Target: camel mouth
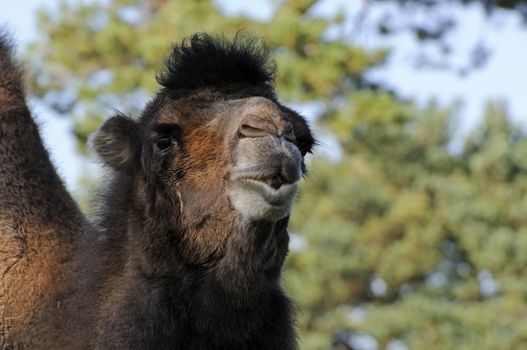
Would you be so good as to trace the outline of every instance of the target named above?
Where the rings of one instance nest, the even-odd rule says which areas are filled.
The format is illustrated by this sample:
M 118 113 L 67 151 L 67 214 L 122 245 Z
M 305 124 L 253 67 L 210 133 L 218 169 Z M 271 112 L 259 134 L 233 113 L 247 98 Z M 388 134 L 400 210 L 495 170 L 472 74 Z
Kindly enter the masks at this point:
M 281 163 L 270 163 L 263 166 L 262 165 L 245 168 L 235 168 L 233 173 L 230 178 L 231 182 L 240 181 L 245 181 L 253 183 L 257 182 L 265 184 L 275 190 L 279 190 L 282 186 L 286 186 L 294 184 L 298 182 L 302 175 L 300 163 L 294 162 L 283 162 Z
M 280 219 L 288 215 L 291 209 L 293 200 L 297 190 L 297 181 L 286 181 L 280 176 L 250 176 L 238 176 L 231 179 L 230 197 L 234 207 L 244 216 L 253 219 L 266 219 L 275 220 Z
M 264 138 L 258 138 L 256 143 L 247 143 L 245 139 L 241 139 L 238 150 L 234 165 L 229 177 L 229 196 L 234 209 L 244 217 L 250 220 L 279 220 L 289 215 L 298 186 L 298 182 L 302 177 L 302 160 L 300 152 L 294 145 L 286 142 L 278 142 L 276 138 Z
M 260 179 L 256 178 L 241 178 L 237 180 L 249 189 L 260 193 L 269 204 L 273 206 L 280 206 L 287 202 L 291 196 L 294 196 L 297 187 L 296 182 L 284 182 L 275 177 L 271 178 Z
M 255 183 L 262 184 L 266 185 L 270 187 L 274 190 L 279 190 L 283 186 L 290 185 L 296 183 L 296 180 L 291 181 L 286 179 L 282 175 L 278 174 L 278 175 L 242 176 L 235 177 L 237 181 L 245 181 L 251 183 Z

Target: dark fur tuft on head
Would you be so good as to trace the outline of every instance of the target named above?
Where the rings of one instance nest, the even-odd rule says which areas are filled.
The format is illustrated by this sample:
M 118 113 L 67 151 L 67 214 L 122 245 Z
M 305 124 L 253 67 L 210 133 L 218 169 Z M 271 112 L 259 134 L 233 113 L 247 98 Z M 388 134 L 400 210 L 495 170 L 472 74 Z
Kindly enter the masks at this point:
M 174 46 L 170 55 L 166 61 L 166 71 L 160 74 L 157 79 L 160 84 L 168 89 L 177 91 L 194 90 L 211 88 L 220 90 L 234 86 L 262 87 L 274 91 L 274 82 L 276 71 L 276 65 L 269 57 L 269 51 L 261 41 L 251 37 L 247 37 L 239 34 L 231 41 L 223 37 L 216 37 L 203 33 L 198 33 L 182 41 L 182 43 Z

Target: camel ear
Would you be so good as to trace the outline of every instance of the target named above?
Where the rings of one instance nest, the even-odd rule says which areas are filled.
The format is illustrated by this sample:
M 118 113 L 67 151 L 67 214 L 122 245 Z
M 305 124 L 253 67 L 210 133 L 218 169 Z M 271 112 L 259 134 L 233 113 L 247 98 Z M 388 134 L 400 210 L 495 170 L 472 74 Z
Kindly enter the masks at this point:
M 119 113 L 106 121 L 90 139 L 90 146 L 97 154 L 105 164 L 118 171 L 128 170 L 133 166 L 137 152 L 139 141 L 138 129 L 139 130 L 137 122 Z

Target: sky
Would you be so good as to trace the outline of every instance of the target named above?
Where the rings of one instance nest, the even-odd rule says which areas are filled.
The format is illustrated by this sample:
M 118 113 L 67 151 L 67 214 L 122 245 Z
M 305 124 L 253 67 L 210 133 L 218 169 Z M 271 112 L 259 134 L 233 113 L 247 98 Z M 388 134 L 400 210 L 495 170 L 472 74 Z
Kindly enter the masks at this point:
M 390 44 L 395 44 L 398 49 L 385 67 L 376 70 L 370 75 L 373 79 L 383 82 L 394 88 L 401 96 L 415 100 L 418 104 L 425 104 L 432 96 L 445 105 L 459 99 L 463 100 L 464 106 L 461 114 L 464 118 L 459 130 L 459 134 L 466 134 L 482 114 L 484 102 L 491 98 L 500 98 L 508 103 L 513 119 L 527 127 L 527 99 L 524 86 L 527 79 L 527 70 L 524 65 L 527 60 L 527 30 L 521 30 L 520 19 L 504 12 L 486 21 L 479 6 L 473 6 L 466 10 L 452 12 L 465 23 L 449 37 L 460 55 L 453 55 L 453 60 L 460 60 L 468 54 L 463 51 L 480 38 L 484 38 L 494 52 L 488 63 L 483 68 L 472 74 L 465 76 L 430 70 L 417 70 L 408 62 L 414 59 L 409 38 L 404 36 L 396 37 Z M 55 116 L 52 111 L 36 101 L 30 101 L 31 105 L 54 164 L 70 190 L 75 191 L 80 174 L 86 170 L 85 162 L 76 155 L 75 144 L 70 132 L 71 124 L 68 119 Z M 37 8 L 55 6 L 59 2 L 54 0 L 26 0 L 20 1 L 0 0 L 0 24 L 6 24 L 13 33 L 19 49 L 37 37 L 35 25 L 35 12 Z M 227 13 L 234 14 L 242 12 L 261 18 L 271 18 L 272 9 L 265 0 L 241 1 L 221 1 L 216 1 Z M 358 10 L 363 1 L 339 0 L 329 0 L 316 10 L 323 15 L 328 15 L 340 10 L 350 13 Z M 321 153 L 338 158 L 338 146 L 329 138 L 324 140 L 325 145 L 320 149 Z M 356 36 L 359 45 L 373 46 L 384 44 L 377 39 L 366 36 Z M 314 109 L 307 108 L 303 111 L 309 118 L 315 113 Z

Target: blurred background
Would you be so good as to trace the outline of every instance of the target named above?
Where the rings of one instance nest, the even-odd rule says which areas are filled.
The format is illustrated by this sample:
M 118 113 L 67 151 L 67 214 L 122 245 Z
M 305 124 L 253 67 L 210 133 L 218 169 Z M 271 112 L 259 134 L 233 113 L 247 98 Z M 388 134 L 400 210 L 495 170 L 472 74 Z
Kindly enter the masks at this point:
M 408 350 L 490 350 L 527 349 L 527 32 L 527 2 L 520 0 L 272 0 L 231 1 L 133 0 L 64 1 L 26 0 L 18 3 L 1 0 L 0 21 L 9 25 L 19 44 L 18 54 L 26 63 L 32 105 L 57 168 L 84 209 L 89 212 L 88 200 L 102 173 L 85 150 L 86 138 L 116 109 L 135 116 L 156 89 L 155 75 L 160 70 L 171 43 L 200 30 L 233 35 L 240 30 L 264 38 L 279 66 L 277 85 L 282 100 L 307 116 L 321 143 L 309 160 L 310 173 L 293 211 L 291 226 L 292 240 L 283 283 L 297 304 L 301 349 Z

